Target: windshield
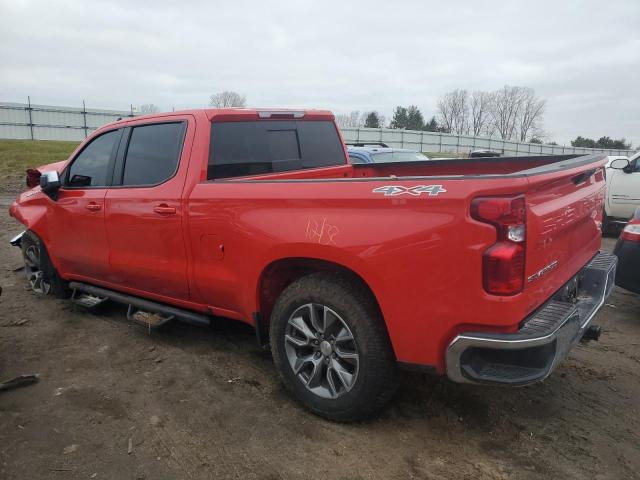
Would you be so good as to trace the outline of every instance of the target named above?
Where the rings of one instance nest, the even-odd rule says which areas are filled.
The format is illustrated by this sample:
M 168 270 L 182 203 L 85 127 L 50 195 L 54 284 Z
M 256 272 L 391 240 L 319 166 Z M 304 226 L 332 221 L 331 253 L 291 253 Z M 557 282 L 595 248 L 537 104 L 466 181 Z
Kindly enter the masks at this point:
M 372 160 L 376 163 L 395 162 L 420 161 L 428 160 L 427 156 L 419 152 L 409 151 L 394 151 L 392 152 L 373 152 L 371 155 Z

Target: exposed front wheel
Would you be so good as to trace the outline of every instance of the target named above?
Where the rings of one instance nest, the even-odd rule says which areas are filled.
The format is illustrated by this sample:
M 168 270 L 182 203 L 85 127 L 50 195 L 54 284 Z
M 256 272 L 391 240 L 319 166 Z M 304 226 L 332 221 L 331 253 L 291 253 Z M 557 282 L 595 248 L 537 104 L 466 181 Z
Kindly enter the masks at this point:
M 276 366 L 285 384 L 295 397 L 314 413 L 336 421 L 354 421 L 368 416 L 379 410 L 391 397 L 397 388 L 395 360 L 384 324 L 372 295 L 357 279 L 323 273 L 316 273 L 302 278 L 289 285 L 278 299 L 271 316 L 270 334 L 272 351 Z
M 34 292 L 42 295 L 47 295 L 52 294 L 58 297 L 64 298 L 68 296 L 68 287 L 66 282 L 60 278 L 50 260 L 44 244 L 37 235 L 30 231 L 27 231 L 22 238 L 21 245 L 25 268 L 25 273 L 31 287 Z

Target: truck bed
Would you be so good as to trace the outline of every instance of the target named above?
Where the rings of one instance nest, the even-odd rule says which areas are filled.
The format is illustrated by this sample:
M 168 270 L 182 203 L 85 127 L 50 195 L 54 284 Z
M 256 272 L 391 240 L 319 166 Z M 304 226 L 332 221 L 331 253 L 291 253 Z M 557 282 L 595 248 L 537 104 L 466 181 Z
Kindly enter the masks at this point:
M 474 178 L 486 176 L 499 177 L 523 177 L 569 169 L 578 167 L 604 159 L 603 154 L 585 155 L 568 154 L 564 155 L 505 157 L 478 159 L 459 158 L 455 159 L 366 164 L 341 165 L 334 167 L 312 169 L 257 175 L 250 177 L 243 177 L 240 181 L 244 182 L 250 180 L 292 180 L 352 178 L 391 178 L 406 179 L 426 177 L 437 178 Z M 234 181 L 234 179 L 214 181 Z

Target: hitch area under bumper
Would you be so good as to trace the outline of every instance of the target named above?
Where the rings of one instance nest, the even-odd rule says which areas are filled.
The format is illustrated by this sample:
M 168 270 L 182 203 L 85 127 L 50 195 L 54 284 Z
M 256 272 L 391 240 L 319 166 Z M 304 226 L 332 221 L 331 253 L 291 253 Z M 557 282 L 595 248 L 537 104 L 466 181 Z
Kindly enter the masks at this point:
M 600 251 L 586 266 L 535 312 L 524 320 L 518 332 L 509 334 L 469 333 L 458 334 L 449 345 L 446 352 L 447 377 L 456 382 L 519 385 L 523 385 L 540 381 L 547 377 L 566 356 L 572 347 L 583 337 L 596 313 L 602 306 L 613 290 L 617 261 L 617 256 Z

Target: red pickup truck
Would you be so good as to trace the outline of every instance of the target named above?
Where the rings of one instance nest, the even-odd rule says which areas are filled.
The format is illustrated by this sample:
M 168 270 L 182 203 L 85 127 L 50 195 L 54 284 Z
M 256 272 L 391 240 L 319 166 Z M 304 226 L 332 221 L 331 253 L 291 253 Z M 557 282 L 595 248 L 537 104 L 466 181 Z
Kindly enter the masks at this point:
M 130 318 L 157 324 L 174 319 L 206 325 L 217 315 L 252 324 L 261 345 L 270 344 L 277 371 L 294 396 L 315 413 L 341 422 L 362 418 L 378 410 L 395 392 L 397 367 L 419 368 L 465 383 L 522 385 L 545 379 L 578 340 L 596 336 L 591 320 L 612 290 L 617 258 L 599 251 L 601 214 L 605 197 L 604 156 L 551 156 L 443 160 L 351 165 L 332 114 L 327 111 L 207 109 L 138 117 L 105 125 L 83 142 L 68 160 L 27 172 L 28 189 L 18 197 L 9 212 L 28 229 L 11 242 L 21 246 L 29 279 L 35 291 L 65 296 L 90 307 L 109 298 L 129 305 Z

